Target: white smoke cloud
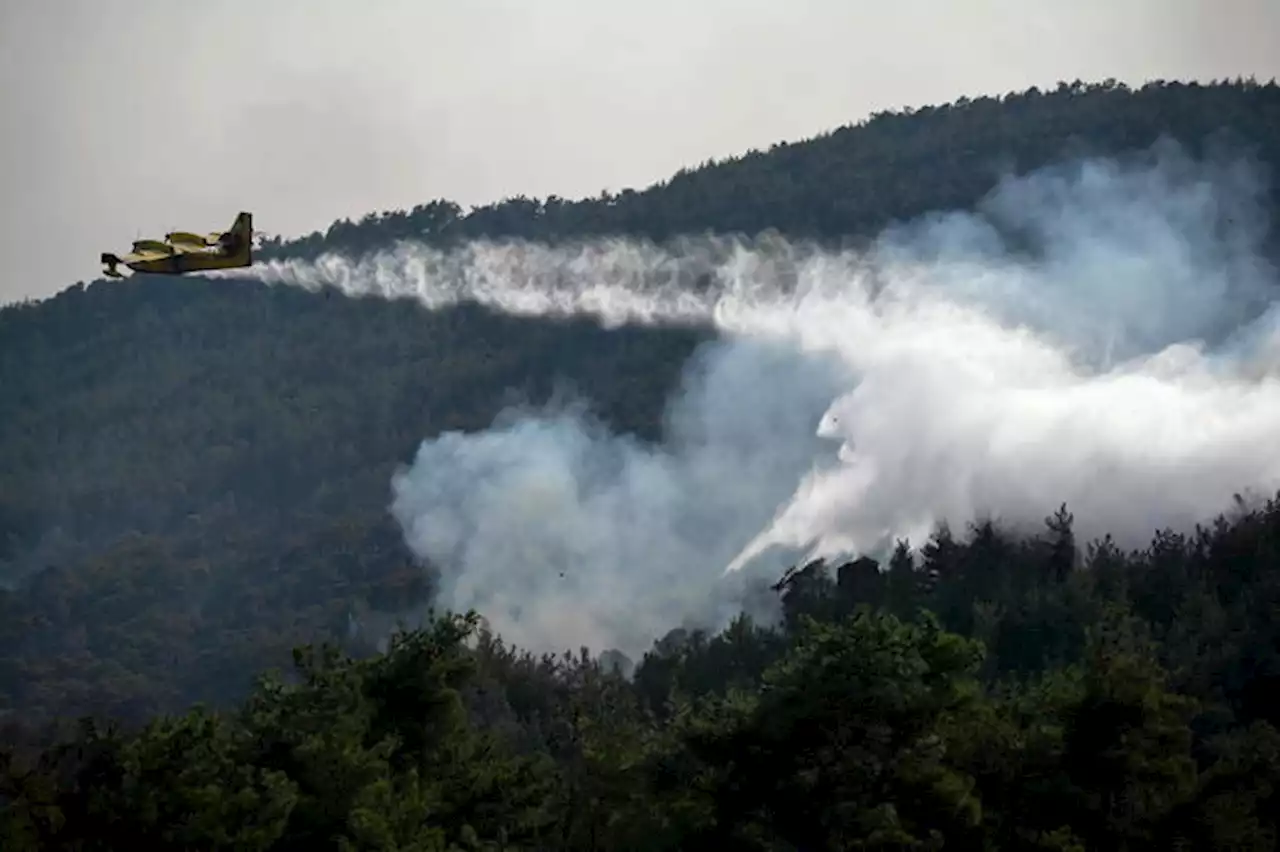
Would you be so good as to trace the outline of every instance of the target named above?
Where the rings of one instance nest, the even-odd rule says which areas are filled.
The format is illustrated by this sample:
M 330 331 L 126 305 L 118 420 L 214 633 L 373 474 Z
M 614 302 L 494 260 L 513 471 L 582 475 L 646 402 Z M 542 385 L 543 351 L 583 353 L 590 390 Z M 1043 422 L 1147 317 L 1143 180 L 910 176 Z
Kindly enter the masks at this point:
M 791 349 L 748 341 L 706 352 L 670 412 L 668 441 L 656 448 L 609 434 L 573 405 L 506 416 L 488 432 L 472 435 L 449 433 L 423 443 L 412 466 L 395 477 L 392 509 L 414 551 L 429 557 L 448 572 L 444 582 L 447 603 L 454 608 L 475 607 L 506 636 L 528 647 L 553 650 L 585 644 L 598 651 L 614 647 L 634 656 L 645 649 L 658 632 L 688 616 L 715 623 L 733 616 L 735 595 L 725 596 L 721 570 L 782 505 L 820 450 L 813 427 L 825 406 L 849 381 L 837 362 L 799 356 Z
M 625 322 L 712 324 L 723 334 L 699 352 L 669 410 L 667 440 L 656 448 L 608 434 L 572 405 L 508 413 L 487 432 L 431 437 L 394 481 L 392 507 L 412 549 L 444 569 L 442 605 L 480 610 L 504 636 L 533 650 L 612 646 L 634 655 L 683 619 L 715 627 L 736 610 L 753 559 L 776 568 L 783 557 L 877 551 L 906 535 L 919 545 L 940 519 L 958 526 L 981 515 L 1035 525 L 1065 500 L 1085 538 L 1110 532 L 1124 545 L 1143 546 L 1158 526 L 1185 527 L 1225 509 L 1236 492 L 1275 493 L 1280 481 L 1280 341 L 1274 309 L 1277 275 L 1265 258 L 1264 174 L 1244 160 L 1198 162 L 1162 145 L 1139 163 L 1091 160 L 1003 181 L 975 212 L 950 212 L 891 228 L 867 252 L 828 252 L 776 238 L 687 240 L 665 249 L 639 242 L 604 240 L 568 247 L 480 242 L 447 252 L 409 243 L 356 261 L 276 262 L 252 270 L 254 277 L 308 287 L 335 286 L 349 294 L 416 299 L 429 308 L 467 299 L 519 314 L 592 314 L 609 326 Z

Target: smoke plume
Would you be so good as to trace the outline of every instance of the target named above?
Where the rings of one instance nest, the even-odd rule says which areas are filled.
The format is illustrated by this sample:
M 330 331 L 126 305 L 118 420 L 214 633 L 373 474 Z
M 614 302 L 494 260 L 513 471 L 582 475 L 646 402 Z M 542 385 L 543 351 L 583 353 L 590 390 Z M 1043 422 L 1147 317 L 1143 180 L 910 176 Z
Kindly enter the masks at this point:
M 640 654 L 655 637 L 684 622 L 717 627 L 742 606 L 748 576 L 802 556 L 881 553 L 902 536 L 920 545 L 941 519 L 957 527 L 980 516 L 1035 526 L 1066 501 L 1085 539 L 1111 532 L 1121 545 L 1142 547 L 1160 526 L 1186 527 L 1228 508 L 1235 493 L 1270 494 L 1280 483 L 1280 357 L 1275 271 L 1266 258 L 1266 176 L 1247 160 L 1195 160 L 1166 144 L 1133 161 L 1085 160 L 1001 181 L 974 211 L 935 214 L 888 229 L 867 250 L 836 252 L 779 239 L 688 239 L 662 247 L 637 241 L 601 240 L 568 247 L 480 241 L 448 252 L 410 243 L 356 260 L 266 263 L 250 273 L 269 282 L 340 289 L 349 295 L 415 299 L 430 309 L 466 299 L 518 314 L 595 316 L 603 323 L 707 324 L 720 334 L 696 354 L 668 411 L 666 440 L 655 447 L 609 434 L 570 399 L 539 410 L 508 410 L 487 432 L 430 437 L 392 483 L 392 510 L 413 550 L 444 568 L 441 605 L 479 609 L 505 637 L 533 650 L 560 650 L 582 644 Z

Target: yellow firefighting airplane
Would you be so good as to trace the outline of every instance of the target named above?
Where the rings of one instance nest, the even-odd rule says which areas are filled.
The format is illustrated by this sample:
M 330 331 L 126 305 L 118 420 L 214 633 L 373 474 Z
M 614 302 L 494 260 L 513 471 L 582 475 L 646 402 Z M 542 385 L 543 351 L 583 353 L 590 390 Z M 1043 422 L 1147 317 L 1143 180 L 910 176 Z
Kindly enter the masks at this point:
M 146 239 L 134 241 L 130 253 L 120 256 L 110 253 L 101 254 L 101 262 L 106 265 L 105 276 L 124 278 L 116 268 L 118 264 L 123 264 L 136 273 L 178 275 L 190 272 L 245 267 L 252 265 L 252 213 L 241 211 L 228 231 L 203 235 L 187 232 L 173 232 L 166 234 L 163 241 Z

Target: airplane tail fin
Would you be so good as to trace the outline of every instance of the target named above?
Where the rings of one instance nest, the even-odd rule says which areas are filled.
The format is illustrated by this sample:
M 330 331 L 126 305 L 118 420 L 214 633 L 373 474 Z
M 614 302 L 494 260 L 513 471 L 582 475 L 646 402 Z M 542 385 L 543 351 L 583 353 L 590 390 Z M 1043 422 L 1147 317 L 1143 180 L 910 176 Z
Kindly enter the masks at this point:
M 240 212 L 237 216 L 230 230 L 234 234 L 241 236 L 246 240 L 250 240 L 252 236 L 252 214 L 248 212 Z
M 252 213 L 242 211 L 238 214 L 231 227 L 220 242 L 224 244 L 224 250 L 228 255 L 239 258 L 243 258 L 244 265 L 252 265 L 253 255 L 253 244 Z

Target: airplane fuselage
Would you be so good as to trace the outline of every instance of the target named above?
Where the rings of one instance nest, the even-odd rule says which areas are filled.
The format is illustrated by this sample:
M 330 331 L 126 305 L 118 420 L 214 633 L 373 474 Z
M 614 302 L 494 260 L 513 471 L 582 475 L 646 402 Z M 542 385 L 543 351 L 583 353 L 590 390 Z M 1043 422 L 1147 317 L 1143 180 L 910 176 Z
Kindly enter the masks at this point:
M 191 272 L 242 267 L 252 265 L 248 252 L 233 257 L 214 251 L 189 251 L 171 255 L 166 257 L 124 263 L 128 268 L 137 273 L 164 274 L 176 275 Z

